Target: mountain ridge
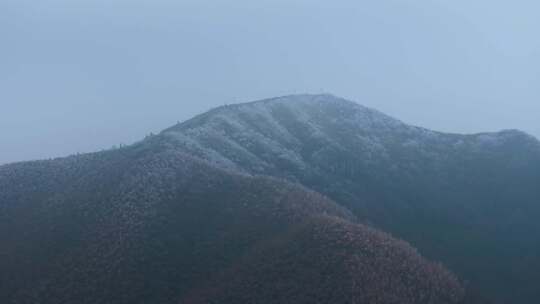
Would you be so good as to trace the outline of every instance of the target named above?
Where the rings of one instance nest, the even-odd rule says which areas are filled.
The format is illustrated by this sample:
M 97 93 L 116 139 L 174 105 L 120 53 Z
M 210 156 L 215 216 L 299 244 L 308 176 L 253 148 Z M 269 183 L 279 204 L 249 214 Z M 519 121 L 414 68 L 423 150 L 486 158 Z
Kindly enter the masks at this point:
M 511 129 L 501 129 L 497 131 L 488 131 L 467 133 L 451 132 L 445 132 L 423 127 L 417 125 L 406 123 L 396 118 L 386 114 L 374 108 L 365 106 L 360 103 L 329 93 L 315 94 L 306 93 L 302 94 L 292 94 L 252 101 L 229 104 L 216 107 L 195 116 L 194 117 L 178 123 L 161 131 L 161 134 L 174 130 L 174 129 L 182 126 L 191 125 L 202 118 L 211 116 L 225 110 L 236 110 L 241 107 L 262 104 L 267 104 L 282 101 L 286 101 L 295 102 L 297 98 L 301 98 L 306 101 L 340 102 L 354 106 L 358 108 L 378 114 L 394 120 L 406 126 L 445 135 L 454 136 L 469 136 L 471 137 L 485 135 L 493 135 L 509 133 L 520 135 L 533 139 L 536 141 L 540 141 L 537 137 L 523 130 L 510 128 Z
M 365 222 L 410 241 L 431 258 L 441 259 L 464 278 L 472 277 L 479 289 L 490 290 L 495 283 L 486 269 L 489 258 L 479 256 L 471 250 L 463 259 L 446 252 L 465 247 L 484 251 L 498 261 L 492 272 L 503 273 L 506 278 L 495 284 L 511 286 L 516 290 L 525 284 L 512 273 L 512 262 L 524 269 L 518 247 L 540 254 L 540 249 L 530 241 L 526 241 L 523 235 L 532 233 L 540 238 L 540 226 L 533 223 L 535 217 L 540 216 L 540 209 L 537 205 L 540 195 L 537 185 L 540 178 L 540 141 L 525 132 L 517 130 L 470 134 L 443 133 L 409 125 L 379 112 L 331 95 L 294 95 L 236 105 L 221 107 L 160 133 L 161 138 L 174 148 L 183 150 L 218 166 L 252 174 L 270 175 L 297 182 L 328 196 L 352 211 Z M 539 297 L 532 287 L 525 287 L 526 291 L 510 291 L 499 288 L 493 292 L 508 300 L 523 297 Z M 497 256 L 507 251 L 513 251 L 507 265 Z M 471 235 L 468 227 L 473 227 L 478 236 Z M 434 231 L 427 234 L 425 228 Z
M 330 225 L 347 235 L 363 226 L 390 233 L 383 236 L 393 253 L 402 250 L 392 235 L 413 245 L 427 260 L 419 259 L 417 253 L 410 254 L 413 268 L 432 272 L 429 260 L 440 261 L 467 283 L 468 294 L 477 293 L 497 301 L 528 304 L 540 297 L 534 282 L 540 281 L 540 248 L 534 240 L 540 238 L 539 216 L 540 141 L 522 131 L 506 130 L 494 133 L 458 134 L 438 132 L 406 124 L 385 114 L 332 95 L 307 95 L 303 94 L 219 107 L 129 146 L 113 150 L 42 161 L 24 162 L 0 166 L 0 240 L 20 249 L 18 258 L 15 248 L 2 253 L 12 261 L 3 264 L 15 273 L 23 270 L 11 284 L 13 299 L 29 296 L 38 299 L 50 293 L 57 299 L 79 299 L 77 294 L 61 293 L 67 282 L 57 278 L 40 278 L 42 288 L 28 293 L 17 287 L 17 281 L 31 286 L 32 263 L 41 270 L 41 258 L 23 267 L 40 249 L 19 239 L 21 233 L 35 239 L 37 246 L 44 240 L 50 240 L 43 258 L 74 247 L 82 255 L 69 257 L 81 265 L 57 262 L 54 274 L 72 278 L 74 292 L 90 295 L 92 290 L 102 297 L 114 297 L 118 303 L 125 303 L 113 291 L 88 283 L 86 273 L 95 273 L 101 285 L 116 281 L 113 274 L 98 276 L 100 267 L 86 263 L 83 247 L 99 254 L 99 265 L 106 265 L 136 279 L 116 288 L 125 292 L 126 303 L 142 295 L 154 300 L 179 299 L 187 296 L 192 303 L 241 299 L 263 303 L 262 292 L 249 293 L 242 286 L 260 287 L 253 280 L 263 268 L 272 280 L 264 281 L 269 298 L 303 290 L 270 285 L 287 267 L 274 273 L 256 262 L 270 258 L 257 252 L 250 260 L 256 271 L 242 270 L 246 277 L 230 280 L 234 286 L 207 289 L 201 278 L 220 277 L 190 254 L 189 244 L 194 244 L 212 264 L 218 261 L 224 271 L 233 255 L 241 255 L 258 241 L 283 238 L 276 223 L 294 215 L 303 220 L 335 213 L 352 225 L 323 220 L 291 238 L 301 243 L 313 237 L 312 231 Z M 315 294 L 297 294 L 306 303 L 329 296 L 338 302 L 344 299 L 330 291 L 338 288 L 321 277 L 314 281 L 307 281 L 303 270 L 293 265 L 316 262 L 340 269 L 346 265 L 356 269 L 368 260 L 354 258 L 355 252 L 366 244 L 352 237 L 343 255 L 319 241 L 307 242 L 321 253 L 302 257 L 293 245 L 273 247 L 272 256 L 297 272 L 302 281 L 320 291 Z M 418 292 L 428 292 L 427 303 L 459 303 L 463 291 L 459 283 L 441 267 L 433 270 L 441 285 L 429 285 L 416 273 L 413 281 L 396 280 L 387 300 L 389 304 L 406 291 L 400 303 L 421 303 L 413 295 Z M 212 244 L 226 244 L 214 237 L 212 229 L 202 229 L 193 219 L 214 223 L 231 242 L 229 261 L 217 255 Z M 132 269 L 140 258 L 148 274 L 164 285 L 138 292 L 143 274 Z M 347 291 L 347 299 L 371 292 L 377 297 L 381 286 L 362 285 Z M 383 282 L 389 282 L 393 260 L 374 270 Z M 167 276 L 176 280 L 208 294 L 175 289 L 167 283 Z M 186 275 L 161 269 L 163 265 L 184 268 L 189 262 L 201 269 L 190 268 Z M 344 284 L 371 278 L 362 273 L 345 278 L 333 273 Z M 343 257 L 351 264 L 331 264 L 324 256 Z M 78 244 L 87 234 L 97 239 L 96 245 Z M 112 253 L 118 268 L 111 266 L 101 251 Z M 324 235 L 330 243 L 340 239 L 339 234 Z M 300 227 L 283 222 L 288 234 Z M 254 214 L 265 218 L 261 225 L 251 219 Z M 439 286 L 445 286 L 453 295 L 449 299 Z M 126 255 L 127 261 L 117 260 L 122 256 L 116 249 Z M 170 233 L 184 229 L 186 234 Z M 205 243 L 195 241 L 198 234 Z M 121 244 L 110 243 L 107 236 Z M 140 247 L 132 238 L 141 240 Z M 154 252 L 158 247 L 166 253 Z

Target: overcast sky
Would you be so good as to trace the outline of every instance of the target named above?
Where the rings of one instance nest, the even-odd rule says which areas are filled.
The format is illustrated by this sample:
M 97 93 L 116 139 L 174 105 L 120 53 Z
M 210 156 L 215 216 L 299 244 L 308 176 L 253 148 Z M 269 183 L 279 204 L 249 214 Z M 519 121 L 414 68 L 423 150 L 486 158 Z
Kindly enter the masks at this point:
M 0 163 L 51 157 L 98 150 L 122 143 L 127 144 L 218 105 L 295 93 L 332 93 L 380 110 L 409 123 L 443 131 L 466 133 L 518 128 L 540 137 L 540 2 L 536 0 L 384 0 L 370 1 L 348 0 L 143 0 L 1 0 L 0 8 Z

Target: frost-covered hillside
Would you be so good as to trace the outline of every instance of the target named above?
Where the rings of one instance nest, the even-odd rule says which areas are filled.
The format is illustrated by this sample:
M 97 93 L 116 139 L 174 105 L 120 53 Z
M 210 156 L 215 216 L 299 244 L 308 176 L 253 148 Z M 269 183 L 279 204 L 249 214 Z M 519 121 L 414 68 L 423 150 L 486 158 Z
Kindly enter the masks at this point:
M 214 163 L 227 167 L 258 172 L 279 171 L 282 165 L 294 170 L 308 170 L 324 161 L 323 157 L 329 152 L 348 153 L 353 154 L 361 164 L 368 167 L 401 160 L 406 162 L 394 163 L 397 169 L 401 169 L 405 166 L 413 166 L 416 160 L 441 162 L 454 155 L 465 152 L 489 153 L 518 141 L 524 145 L 520 147 L 538 149 L 538 142 L 532 137 L 519 131 L 511 130 L 499 132 L 470 135 L 446 134 L 404 124 L 400 121 L 377 111 L 331 95 L 294 95 L 248 103 L 221 107 L 165 130 L 162 134 L 170 138 L 178 145 Z
M 540 144 L 537 139 L 517 130 L 467 135 L 442 133 L 408 125 L 384 114 L 332 95 L 294 95 L 242 104 L 220 107 L 164 131 L 158 138 L 174 148 L 187 152 L 218 166 L 252 174 L 260 174 L 283 177 L 326 194 L 353 212 L 364 221 L 407 239 L 431 257 L 443 260 L 476 288 L 506 299 L 519 300 L 526 304 L 529 298 L 540 298 L 540 292 L 529 281 L 540 281 L 540 259 L 533 258 L 540 255 L 540 225 L 537 220 L 540 216 Z M 522 259 L 524 251 L 532 259 Z
M 489 298 L 496 303 L 533 304 L 540 298 L 540 147 L 538 139 L 516 130 L 471 135 L 447 134 L 409 125 L 377 111 L 331 95 L 295 95 L 217 108 L 133 145 L 114 150 L 50 160 L 0 166 L 0 303 L 365 303 L 400 304 L 478 304 Z

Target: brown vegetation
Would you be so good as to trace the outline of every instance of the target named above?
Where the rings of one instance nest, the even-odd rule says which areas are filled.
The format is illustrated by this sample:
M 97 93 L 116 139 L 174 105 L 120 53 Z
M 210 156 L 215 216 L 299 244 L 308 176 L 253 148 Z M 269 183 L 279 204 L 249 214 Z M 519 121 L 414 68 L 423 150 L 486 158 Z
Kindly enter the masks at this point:
M 113 151 L 50 161 L 17 164 L 0 167 L 0 241 L 2 245 L 0 260 L 0 298 L 2 303 L 161 303 L 192 302 L 204 296 L 216 303 L 455 303 L 463 292 L 457 280 L 445 270 L 424 260 L 411 247 L 385 234 L 358 224 L 347 210 L 322 196 L 297 185 L 275 179 L 242 175 L 216 168 L 164 146 L 144 144 Z M 224 279 L 211 286 L 217 278 Z

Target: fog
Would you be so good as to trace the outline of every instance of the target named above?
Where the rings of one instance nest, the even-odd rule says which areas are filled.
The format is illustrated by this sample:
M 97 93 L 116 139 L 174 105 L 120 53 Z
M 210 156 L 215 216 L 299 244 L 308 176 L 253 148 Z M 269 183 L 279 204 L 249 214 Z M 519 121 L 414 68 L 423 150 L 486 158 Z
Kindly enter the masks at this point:
M 517 128 L 540 137 L 540 40 L 538 36 L 540 3 L 532 0 L 501 1 L 485 0 L 470 1 L 414 0 L 347 1 L 291 0 L 254 1 L 78 0 L 2 0 L 0 7 L 0 163 L 60 156 L 109 148 L 114 145 L 131 143 L 171 125 L 216 106 L 288 94 L 329 92 L 377 109 L 409 123 L 442 131 L 468 133 Z

